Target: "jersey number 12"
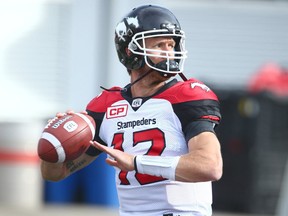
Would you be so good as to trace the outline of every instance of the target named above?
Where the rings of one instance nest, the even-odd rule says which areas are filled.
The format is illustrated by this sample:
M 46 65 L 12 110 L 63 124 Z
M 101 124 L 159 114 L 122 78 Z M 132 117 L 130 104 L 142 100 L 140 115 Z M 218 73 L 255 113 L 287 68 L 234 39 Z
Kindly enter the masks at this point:
M 137 131 L 133 133 L 133 147 L 142 143 L 149 141 L 151 142 L 151 146 L 146 153 L 146 155 L 160 156 L 165 148 L 166 145 L 165 140 L 164 134 L 161 130 L 157 128 L 152 128 L 154 129 L 150 129 L 141 131 Z M 148 184 L 164 180 L 164 178 L 160 177 L 143 174 L 137 173 L 135 173 L 135 177 L 137 180 L 141 185 Z M 124 133 L 115 133 L 113 139 L 112 144 L 116 150 L 117 149 L 123 151 Z M 128 172 L 124 171 L 120 171 L 119 176 L 122 185 L 130 185 L 130 183 L 127 177 Z

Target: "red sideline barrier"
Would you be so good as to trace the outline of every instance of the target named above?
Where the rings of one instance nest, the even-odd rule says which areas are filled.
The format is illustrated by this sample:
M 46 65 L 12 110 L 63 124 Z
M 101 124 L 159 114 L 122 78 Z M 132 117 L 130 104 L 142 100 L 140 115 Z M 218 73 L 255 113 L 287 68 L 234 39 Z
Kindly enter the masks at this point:
M 40 160 L 37 154 L 33 153 L 27 153 L 11 151 L 12 150 L 8 151 L 7 149 L 0 149 L 0 163 L 39 163 Z

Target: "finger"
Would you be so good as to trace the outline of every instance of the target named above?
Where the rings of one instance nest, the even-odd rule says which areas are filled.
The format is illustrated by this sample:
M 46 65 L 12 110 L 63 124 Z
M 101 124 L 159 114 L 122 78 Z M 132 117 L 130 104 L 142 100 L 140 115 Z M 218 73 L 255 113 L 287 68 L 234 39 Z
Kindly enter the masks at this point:
M 58 119 L 57 115 L 56 117 L 48 119 L 47 122 L 48 123 L 55 121 L 57 119 Z
M 75 113 L 75 111 L 71 109 L 69 109 L 65 112 L 70 115 Z
M 68 110 L 65 112 L 58 112 L 56 113 L 56 117 L 62 117 L 66 115 L 70 115 L 76 113 L 74 111 L 69 109 L 70 110 Z
M 103 151 L 102 147 L 101 143 L 100 145 L 97 141 L 90 141 L 90 144 L 96 148 Z
M 98 149 L 107 153 L 108 155 L 109 153 L 112 157 L 111 150 L 111 149 L 95 141 L 92 141 L 91 144 Z
M 59 112 L 56 113 L 56 118 L 60 118 L 66 115 L 67 115 L 67 113 Z
M 117 166 L 118 163 L 116 163 L 118 162 L 110 158 L 106 158 L 106 163 L 112 166 Z
M 95 141 L 92 144 L 93 146 L 102 151 L 108 154 L 109 155 L 113 158 L 117 160 L 119 157 L 119 152 L 121 151 L 111 148 L 110 148 Z
M 87 116 L 88 112 L 84 110 L 84 111 L 79 112 L 82 114 L 86 114 Z

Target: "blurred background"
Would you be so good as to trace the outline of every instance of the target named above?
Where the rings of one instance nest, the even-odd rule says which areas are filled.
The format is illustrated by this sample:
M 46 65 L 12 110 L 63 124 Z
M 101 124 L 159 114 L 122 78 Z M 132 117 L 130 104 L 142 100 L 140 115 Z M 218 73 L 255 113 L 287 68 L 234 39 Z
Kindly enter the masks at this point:
M 221 103 L 223 119 L 216 132 L 221 142 L 224 164 L 224 174 L 220 181 L 213 183 L 215 215 L 268 215 L 287 216 L 288 192 L 288 18 L 288 0 L 161 0 L 34 0 L 0 0 L 0 170 L 0 215 L 84 215 L 117 215 L 118 202 L 114 182 L 114 170 L 105 164 L 103 155 L 88 167 L 60 182 L 54 183 L 41 180 L 37 148 L 38 140 L 46 122 L 58 112 L 70 109 L 77 111 L 84 110 L 87 103 L 101 91 L 99 86 L 110 87 L 115 85 L 122 86 L 129 82 L 129 77 L 124 67 L 119 63 L 114 46 L 114 28 L 123 15 L 133 8 L 142 4 L 157 4 L 171 9 L 178 18 L 186 34 L 186 47 L 189 53 L 185 68 L 185 76 L 200 79 L 216 92 Z

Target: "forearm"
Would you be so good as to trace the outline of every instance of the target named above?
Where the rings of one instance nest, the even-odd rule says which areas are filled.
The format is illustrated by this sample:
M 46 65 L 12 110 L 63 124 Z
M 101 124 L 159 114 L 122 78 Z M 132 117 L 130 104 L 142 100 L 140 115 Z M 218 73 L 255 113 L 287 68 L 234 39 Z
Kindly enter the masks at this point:
M 216 136 L 212 133 L 208 132 L 205 132 L 190 140 L 188 144 L 189 146 L 189 153 L 181 156 L 181 157 L 177 165 L 176 172 L 176 180 L 181 181 L 195 182 L 204 181 L 212 181 L 219 180 L 222 175 L 222 167 L 223 165 L 220 147 L 220 144 Z
M 217 180 L 221 177 L 222 173 L 222 159 L 220 149 L 220 145 L 216 137 L 214 134 L 208 133 L 204 133 L 199 136 L 194 138 L 189 141 L 190 148 L 189 153 L 181 156 L 170 156 L 166 157 L 160 156 L 155 156 L 141 155 L 135 157 L 135 167 L 136 171 L 140 173 L 158 176 L 172 180 L 187 182 L 196 182 L 213 181 Z
M 219 180 L 222 174 L 222 159 L 217 157 L 218 156 L 212 157 L 208 155 L 202 155 L 190 153 L 191 154 L 183 155 L 181 156 L 177 165 L 175 175 L 175 180 L 179 181 L 188 182 L 195 182 L 214 181 Z
M 95 158 L 96 157 L 92 157 L 85 154 L 84 154 L 75 160 L 62 163 L 51 163 L 43 161 L 41 161 L 41 172 L 43 179 L 50 181 L 59 181 L 66 178 L 67 177 L 73 173 L 77 171 L 91 163 Z
M 154 156 L 141 155 L 135 157 L 135 168 L 138 173 L 153 175 L 173 180 L 185 182 L 196 182 L 213 181 L 217 180 L 221 177 L 222 173 L 222 164 L 221 160 L 214 161 L 211 157 L 200 158 L 199 155 L 195 155 L 191 154 L 183 155 L 181 157 L 171 156 L 170 157 Z
M 67 169 L 66 171 L 65 163 L 50 163 L 45 161 L 41 161 L 41 170 L 42 178 L 49 181 L 59 181 L 63 179 L 67 176 Z

